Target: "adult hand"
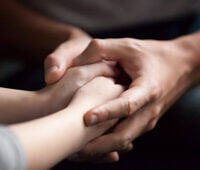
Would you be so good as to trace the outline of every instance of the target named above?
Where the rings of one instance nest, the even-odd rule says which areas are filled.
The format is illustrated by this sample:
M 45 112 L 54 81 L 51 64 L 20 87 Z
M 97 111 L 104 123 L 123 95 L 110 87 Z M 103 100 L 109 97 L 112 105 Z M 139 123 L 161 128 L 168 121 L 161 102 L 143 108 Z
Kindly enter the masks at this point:
M 140 40 L 125 38 L 127 39 L 122 39 L 92 40 L 87 49 L 77 58 L 73 62 L 74 65 L 81 65 L 88 64 L 103 60 L 114 61 L 118 61 L 132 80 L 128 90 L 124 92 L 116 99 L 110 101 L 89 111 L 85 116 L 85 122 L 87 126 L 92 126 L 102 122 L 116 118 L 126 118 L 118 124 L 112 132 L 112 133 L 102 136 L 88 144 L 82 152 L 82 155 L 92 155 L 107 154 L 103 160 L 109 162 L 115 160 L 113 156 L 117 157 L 116 152 L 112 155 L 113 151 L 120 151 L 132 149 L 132 141 L 145 132 L 151 130 L 155 127 L 157 122 L 164 112 L 191 86 L 196 83 L 197 76 L 200 72 L 196 64 L 192 58 L 193 53 L 190 49 L 187 43 L 180 38 L 175 40 L 167 41 Z
M 89 43 L 91 39 L 91 38 L 88 34 L 83 31 L 76 28 L 72 28 L 69 39 L 65 42 L 60 45 L 57 49 L 47 56 L 44 63 L 45 71 L 45 80 L 47 84 L 51 84 L 61 79 L 65 72 L 67 67 L 70 65 L 72 60 L 80 54 L 86 48 Z

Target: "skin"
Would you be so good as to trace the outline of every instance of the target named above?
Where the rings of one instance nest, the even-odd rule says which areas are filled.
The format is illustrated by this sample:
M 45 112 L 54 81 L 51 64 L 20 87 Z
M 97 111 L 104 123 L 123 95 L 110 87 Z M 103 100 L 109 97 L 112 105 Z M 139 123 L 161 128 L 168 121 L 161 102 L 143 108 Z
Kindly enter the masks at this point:
M 91 39 L 91 38 L 88 34 L 83 31 L 76 28 L 73 28 L 73 34 L 71 34 L 68 40 L 62 43 L 51 53 L 46 57 L 44 62 L 45 74 L 45 80 L 47 84 L 52 84 L 56 82 L 62 77 L 63 77 L 66 71 L 66 67 L 67 69 L 72 63 L 70 62 L 84 51 L 84 50 L 88 45 Z
M 188 89 L 200 83 L 200 51 L 198 45 L 200 41 L 200 33 L 198 32 L 191 35 L 181 37 L 177 39 L 168 41 L 140 40 L 127 38 L 125 39 L 108 39 L 102 40 L 98 39 L 92 40 L 87 49 L 78 57 L 73 62 L 74 65 L 81 65 L 98 62 L 102 60 L 112 61 L 116 61 L 123 67 L 125 71 L 130 77 L 132 81 L 128 89 L 117 98 L 102 105 L 94 108 L 87 112 L 84 118 L 87 126 L 92 126 L 105 121 L 117 118 L 126 118 L 118 124 L 111 133 L 102 136 L 88 144 L 80 153 L 81 157 L 80 159 L 95 157 L 95 155 L 101 155 L 101 162 L 110 162 L 110 160 L 119 155 L 112 155 L 113 151 L 118 152 L 130 150 L 133 147 L 132 142 L 141 135 L 146 132 L 154 129 L 159 119 L 176 100 Z M 102 159 L 103 155 L 107 159 Z M 100 144 L 104 142 L 104 146 Z
M 92 127 L 87 127 L 84 125 L 83 116 L 85 112 L 92 108 L 118 96 L 123 90 L 123 87 L 114 83 L 112 79 L 101 77 L 97 77 L 78 90 L 67 108 L 51 115 L 38 119 L 27 122 L 16 124 L 10 126 L 11 129 L 20 140 L 26 154 L 27 158 L 27 170 L 41 170 L 50 168 L 63 159 L 76 152 L 80 150 L 84 145 L 98 136 L 102 135 L 102 134 L 116 123 L 117 119 Z M 105 88 L 109 90 L 110 93 L 105 93 Z
M 87 33 L 80 29 L 73 26 L 57 22 L 46 17 L 30 9 L 14 0 L 2 0 L 0 8 L 0 22 L 2 23 L 0 29 L 1 38 L 0 47 L 2 53 L 1 57 L 16 57 L 20 59 L 43 61 L 45 59 L 44 63 L 45 73 L 45 80 L 48 85 L 55 83 L 63 77 L 72 60 L 80 54 L 87 46 L 92 38 Z M 6 124 L 21 122 L 34 119 L 43 116 L 45 116 L 64 107 L 63 105 L 56 106 L 52 100 L 51 95 L 44 95 L 43 90 L 36 92 L 21 91 L 17 90 L 1 88 L 0 91 L 0 95 L 2 99 L 2 103 L 0 107 L 2 111 L 7 114 L 0 115 L 0 122 Z M 6 107 L 8 103 L 12 103 L 12 107 Z M 46 98 L 48 99 L 48 103 L 53 103 L 52 105 L 46 104 Z M 38 107 L 31 107 L 33 102 Z M 40 96 L 36 100 L 35 96 Z M 18 112 L 17 113 L 15 108 L 17 108 Z M 26 55 L 26 58 L 22 57 Z
M 115 75 L 112 67 L 104 63 L 98 63 L 85 66 L 75 67 L 68 70 L 63 78 L 58 82 L 52 85 L 49 85 L 43 89 L 36 91 L 28 91 L 16 90 L 12 89 L 0 88 L 0 96 L 1 100 L 0 105 L 0 109 L 2 114 L 0 114 L 0 123 L 7 124 L 20 122 L 30 120 L 48 115 L 57 111 L 63 109 L 68 105 L 74 94 L 77 90 L 85 84 L 90 81 L 94 78 L 98 76 L 104 76 L 111 77 Z
M 111 134 L 102 137 L 90 144 L 83 150 L 83 154 L 88 155 L 94 155 L 97 153 L 105 154 L 114 152 L 111 151 L 120 151 L 129 149 L 133 140 L 145 132 L 154 128 L 156 123 L 166 110 L 189 88 L 199 83 L 199 49 L 198 45 L 200 40 L 200 33 L 196 33 L 188 36 L 181 37 L 175 40 L 163 41 L 127 39 L 113 40 L 93 40 L 85 51 L 75 60 L 74 65 L 79 65 L 91 63 L 103 60 L 118 61 L 131 78 L 132 82 L 129 89 L 118 98 L 88 112 L 85 118 L 86 125 L 92 125 L 109 119 L 126 117 L 126 119 L 118 125 Z M 16 29 L 9 31 L 15 33 L 16 30 L 27 30 L 26 35 L 34 35 L 30 40 L 35 40 L 33 44 L 38 44 L 38 47 L 49 47 L 53 50 L 59 43 L 65 42 L 46 58 L 45 63 L 45 79 L 48 84 L 54 83 L 61 79 L 67 70 L 72 65 L 72 60 L 86 48 L 91 39 L 85 32 L 77 28 L 63 24 L 59 24 L 41 16 L 26 8 L 21 6 L 21 12 L 26 11 L 25 15 L 16 15 L 20 12 L 15 12 L 17 8 L 13 8 L 9 5 L 5 5 L 0 12 L 4 11 L 4 14 L 10 9 L 14 15 L 13 17 L 17 20 L 21 29 Z M 29 43 L 33 41 L 23 41 L 19 44 L 21 48 L 28 44 L 27 49 L 34 46 Z M 17 42 L 12 38 L 4 38 L 6 43 Z M 4 0 L 2 4 L 10 3 L 14 4 L 14 2 Z M 113 156 L 108 156 L 108 160 L 101 158 L 101 160 L 108 161 Z M 7 20 L 8 24 L 13 23 L 13 19 Z M 102 140 L 106 145 L 98 145 Z M 5 21 L 5 15 L 0 15 Z M 19 35 L 15 40 L 21 40 Z M 42 41 L 40 37 L 45 37 L 46 39 Z M 41 24 L 43 27 L 36 27 Z M 8 10 L 3 10 L 6 6 Z M 46 44 L 41 44 L 41 42 L 46 42 Z

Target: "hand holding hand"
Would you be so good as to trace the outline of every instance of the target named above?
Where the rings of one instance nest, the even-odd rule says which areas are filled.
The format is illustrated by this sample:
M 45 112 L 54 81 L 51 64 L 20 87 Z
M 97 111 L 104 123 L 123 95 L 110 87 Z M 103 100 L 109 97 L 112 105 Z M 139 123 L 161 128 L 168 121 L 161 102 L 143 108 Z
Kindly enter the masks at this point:
M 107 101 L 113 99 L 117 97 L 122 93 L 124 89 L 121 85 L 115 84 L 114 80 L 110 78 L 100 77 L 96 77 L 88 83 L 79 89 L 74 96 L 67 109 L 74 110 L 70 113 L 71 115 L 71 121 L 75 124 L 79 124 L 79 125 L 76 130 L 83 132 L 85 129 L 86 133 L 81 133 L 79 136 L 79 140 L 75 142 L 81 143 L 80 148 L 79 146 L 80 149 L 86 144 L 95 138 L 103 134 L 104 133 L 114 125 L 118 120 L 119 119 L 114 119 L 98 125 L 90 127 L 85 127 L 83 119 L 84 114 L 90 109 L 101 104 L 102 104 Z M 76 123 L 78 118 L 78 122 L 82 122 L 80 123 Z
M 78 57 L 73 62 L 74 65 L 81 65 L 98 62 L 102 60 L 117 61 L 121 65 L 132 80 L 128 90 L 122 93 L 119 97 L 89 111 L 85 116 L 85 122 L 87 126 L 92 126 L 102 122 L 116 118 L 127 117 L 116 126 L 112 133 L 102 136 L 88 144 L 81 154 L 90 155 L 111 153 L 114 151 L 120 151 L 132 149 L 131 145 L 132 141 L 145 132 L 151 130 L 155 127 L 157 122 L 164 112 L 191 86 L 196 83 L 196 77 L 200 72 L 197 68 L 194 62 L 191 61 L 192 54 L 187 45 L 180 40 L 166 41 L 140 40 L 132 39 L 118 39 L 96 40 L 92 40 L 87 49 Z M 111 156 L 107 160 L 103 159 L 105 161 L 113 160 Z
M 45 88 L 37 92 L 41 97 L 41 95 L 45 96 L 45 99 L 47 99 L 47 104 L 49 109 L 51 113 L 55 112 L 64 108 L 68 105 L 74 94 L 78 89 L 96 77 L 101 76 L 111 77 L 115 76 L 115 73 L 112 67 L 102 62 L 84 66 L 74 67 L 69 69 L 64 76 L 60 81 L 52 85 L 49 85 Z

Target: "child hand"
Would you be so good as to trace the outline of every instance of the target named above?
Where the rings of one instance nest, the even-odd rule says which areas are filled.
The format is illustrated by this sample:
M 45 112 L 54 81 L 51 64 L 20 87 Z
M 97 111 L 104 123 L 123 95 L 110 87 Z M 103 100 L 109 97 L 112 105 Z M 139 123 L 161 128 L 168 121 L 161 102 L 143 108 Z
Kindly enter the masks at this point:
M 121 85 L 115 84 L 114 80 L 110 78 L 100 77 L 96 77 L 91 81 L 84 86 L 79 89 L 74 96 L 68 107 L 72 110 L 73 110 L 72 117 L 74 120 L 78 118 L 81 123 L 76 130 L 79 131 L 85 131 L 85 133 L 84 134 L 80 134 L 79 139 L 80 137 L 81 144 L 76 144 L 79 145 L 79 149 L 75 150 L 77 151 L 81 149 L 89 142 L 95 138 L 102 135 L 104 133 L 114 125 L 117 123 L 118 119 L 111 120 L 93 127 L 86 127 L 83 120 L 84 114 L 90 109 L 115 98 L 119 96 L 123 91 L 124 89 Z
M 67 71 L 62 79 L 58 82 L 52 85 L 50 85 L 43 89 L 39 91 L 40 94 L 44 94 L 46 97 L 48 102 L 47 103 L 47 107 L 49 107 L 50 113 L 55 112 L 64 108 L 67 106 L 74 94 L 78 89 L 93 79 L 98 76 L 106 76 L 108 77 L 115 76 L 115 73 L 112 67 L 102 62 L 98 63 L 84 66 L 75 67 L 71 68 Z

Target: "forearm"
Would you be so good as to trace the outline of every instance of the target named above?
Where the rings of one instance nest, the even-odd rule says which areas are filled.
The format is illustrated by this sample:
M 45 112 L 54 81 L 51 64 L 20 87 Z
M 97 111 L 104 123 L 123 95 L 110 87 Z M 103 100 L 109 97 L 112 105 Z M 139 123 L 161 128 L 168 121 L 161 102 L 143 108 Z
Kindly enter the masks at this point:
M 71 154 L 76 152 L 88 142 L 94 138 L 101 134 L 110 127 L 110 123 L 104 125 L 103 128 L 98 127 L 88 128 L 85 127 L 83 121 L 83 115 L 90 106 L 80 104 L 79 105 L 75 105 L 59 112 L 40 119 L 29 122 L 11 126 L 11 128 L 20 140 L 27 156 L 28 164 L 27 169 L 48 169 L 57 163 Z
M 42 53 L 48 53 L 55 49 L 58 45 L 69 38 L 74 30 L 74 28 L 65 24 L 59 23 L 51 20 L 37 13 L 21 4 L 16 2 L 13 0 L 8 1 L 6 0 L 2 0 L 0 8 L 0 21 L 1 25 L 0 30 L 1 40 L 0 45 L 6 47 L 22 49 L 23 52 L 28 52 L 41 54 Z
M 25 121 L 40 117 L 50 112 L 50 106 L 46 104 L 48 104 L 48 94 L 44 95 L 41 91 L 33 92 L 29 91 L 17 90 L 12 89 L 0 88 L 0 112 L 1 110 L 0 117 L 0 123 L 6 124 L 9 123 L 15 123 L 23 121 Z

